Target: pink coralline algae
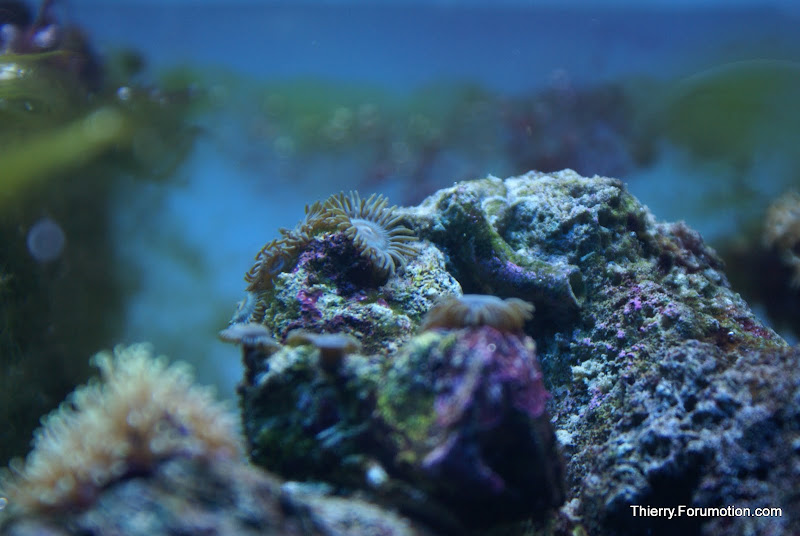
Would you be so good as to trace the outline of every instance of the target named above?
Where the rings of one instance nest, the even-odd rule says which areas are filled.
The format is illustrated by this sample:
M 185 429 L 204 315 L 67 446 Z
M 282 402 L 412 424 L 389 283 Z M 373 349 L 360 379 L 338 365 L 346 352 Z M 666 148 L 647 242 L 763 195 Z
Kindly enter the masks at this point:
M 322 291 L 313 292 L 309 292 L 305 290 L 301 290 L 297 295 L 297 300 L 300 305 L 301 311 L 305 314 L 314 317 L 318 317 L 322 315 L 316 307 L 317 303 Z
M 440 384 L 434 405 L 440 426 L 447 427 L 457 425 L 474 409 L 476 421 L 482 426 L 490 428 L 496 424 L 503 406 L 510 402 L 512 407 L 535 419 L 543 414 L 548 395 L 542 382 L 542 375 L 533 353 L 534 347 L 516 336 L 502 333 L 490 326 L 467 331 L 452 350 L 454 357 L 448 376 L 437 378 Z

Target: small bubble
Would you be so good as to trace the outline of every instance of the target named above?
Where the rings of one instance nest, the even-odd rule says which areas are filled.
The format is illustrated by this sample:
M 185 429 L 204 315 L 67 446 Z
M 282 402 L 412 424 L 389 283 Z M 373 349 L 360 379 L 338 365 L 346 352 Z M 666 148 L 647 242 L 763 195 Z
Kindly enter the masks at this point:
M 58 258 L 61 254 L 64 248 L 66 240 L 64 232 L 58 224 L 52 219 L 45 217 L 34 224 L 30 229 L 27 236 L 27 246 L 29 251 L 33 258 L 42 263 L 52 261 Z
M 371 487 L 375 488 L 379 488 L 383 486 L 388 480 L 388 475 L 384 469 L 380 465 L 376 464 L 372 464 L 368 469 L 366 473 L 366 478 L 367 482 Z
M 117 89 L 117 98 L 122 101 L 126 101 L 130 100 L 132 92 L 130 88 L 126 86 L 122 86 Z

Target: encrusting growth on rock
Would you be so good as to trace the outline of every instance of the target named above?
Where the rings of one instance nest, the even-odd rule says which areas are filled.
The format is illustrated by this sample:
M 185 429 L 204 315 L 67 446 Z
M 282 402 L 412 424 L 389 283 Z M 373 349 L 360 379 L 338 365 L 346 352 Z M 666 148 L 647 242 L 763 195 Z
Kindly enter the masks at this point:
M 97 354 L 92 361 L 100 370 L 102 381 L 93 381 L 75 390 L 61 407 L 43 419 L 43 425 L 35 434 L 33 449 L 25 461 L 15 460 L 0 480 L 0 486 L 8 498 L 10 511 L 41 512 L 89 505 L 105 486 L 128 475 L 151 471 L 159 462 L 177 456 L 213 459 L 219 457 L 238 458 L 243 453 L 237 428 L 238 417 L 224 405 L 214 400 L 212 388 L 194 386 L 192 373 L 185 363 L 168 364 L 165 356 L 154 357 L 148 344 L 138 344 Z
M 454 329 L 469 327 L 489 326 L 503 332 L 521 332 L 525 322 L 533 317 L 534 305 L 518 298 L 502 299 L 496 296 L 477 294 L 466 294 L 461 296 L 447 296 L 434 305 L 424 320 L 421 327 L 422 331 L 439 328 Z

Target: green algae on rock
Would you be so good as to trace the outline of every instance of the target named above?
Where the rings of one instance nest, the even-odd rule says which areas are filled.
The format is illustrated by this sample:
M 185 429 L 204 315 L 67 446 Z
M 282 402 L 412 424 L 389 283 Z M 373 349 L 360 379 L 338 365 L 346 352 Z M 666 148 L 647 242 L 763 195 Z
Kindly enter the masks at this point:
M 357 487 L 363 483 L 362 466 L 367 463 L 366 450 L 361 445 L 370 441 L 370 422 L 381 365 L 378 359 L 357 354 L 346 355 L 333 374 L 319 364 L 317 349 L 309 345 L 284 347 L 268 357 L 254 353 L 247 358 L 247 379 L 239 385 L 242 411 L 247 417 L 242 420 L 249 455 L 254 462 L 287 478 L 327 480 Z
M 346 489 L 363 489 L 373 498 L 438 527 L 489 526 L 531 516 L 541 516 L 562 503 L 564 497 L 563 466 L 545 407 L 547 396 L 535 356 L 533 341 L 525 335 L 503 332 L 491 326 L 474 326 L 455 330 L 438 328 L 414 337 L 390 358 L 349 354 L 335 370 L 319 365 L 310 346 L 286 347 L 256 362 L 257 370 L 249 370 L 239 388 L 249 452 L 253 461 L 287 478 L 321 480 Z
M 429 197 L 419 207 L 405 211 L 421 237 L 429 240 L 448 255 L 448 268 L 467 293 L 493 294 L 505 297 L 514 297 L 545 305 L 540 309 L 546 317 L 569 319 L 574 317 L 581 306 L 585 291 L 581 272 L 562 255 L 521 255 L 517 248 L 521 246 L 505 233 L 514 220 L 520 217 L 509 204 L 502 181 L 487 179 L 479 183 L 461 183 L 470 187 L 456 187 L 440 191 L 445 193 Z

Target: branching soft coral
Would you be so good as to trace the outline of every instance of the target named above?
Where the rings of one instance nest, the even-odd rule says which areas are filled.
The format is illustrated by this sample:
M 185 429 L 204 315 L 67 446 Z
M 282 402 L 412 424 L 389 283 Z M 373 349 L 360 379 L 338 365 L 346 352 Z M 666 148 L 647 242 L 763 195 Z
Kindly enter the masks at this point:
M 138 344 L 95 355 L 92 362 L 100 369 L 102 381 L 93 381 L 73 392 L 60 408 L 42 420 L 43 426 L 35 433 L 34 448 L 25 461 L 15 460 L 0 481 L 13 511 L 39 511 L 88 505 L 103 487 L 127 475 L 150 471 L 159 461 L 176 456 L 203 457 L 207 458 L 240 456 L 241 452 L 236 415 L 215 400 L 211 389 L 194 385 L 191 371 L 185 363 L 168 364 L 165 356 L 154 357 L 150 345 Z

